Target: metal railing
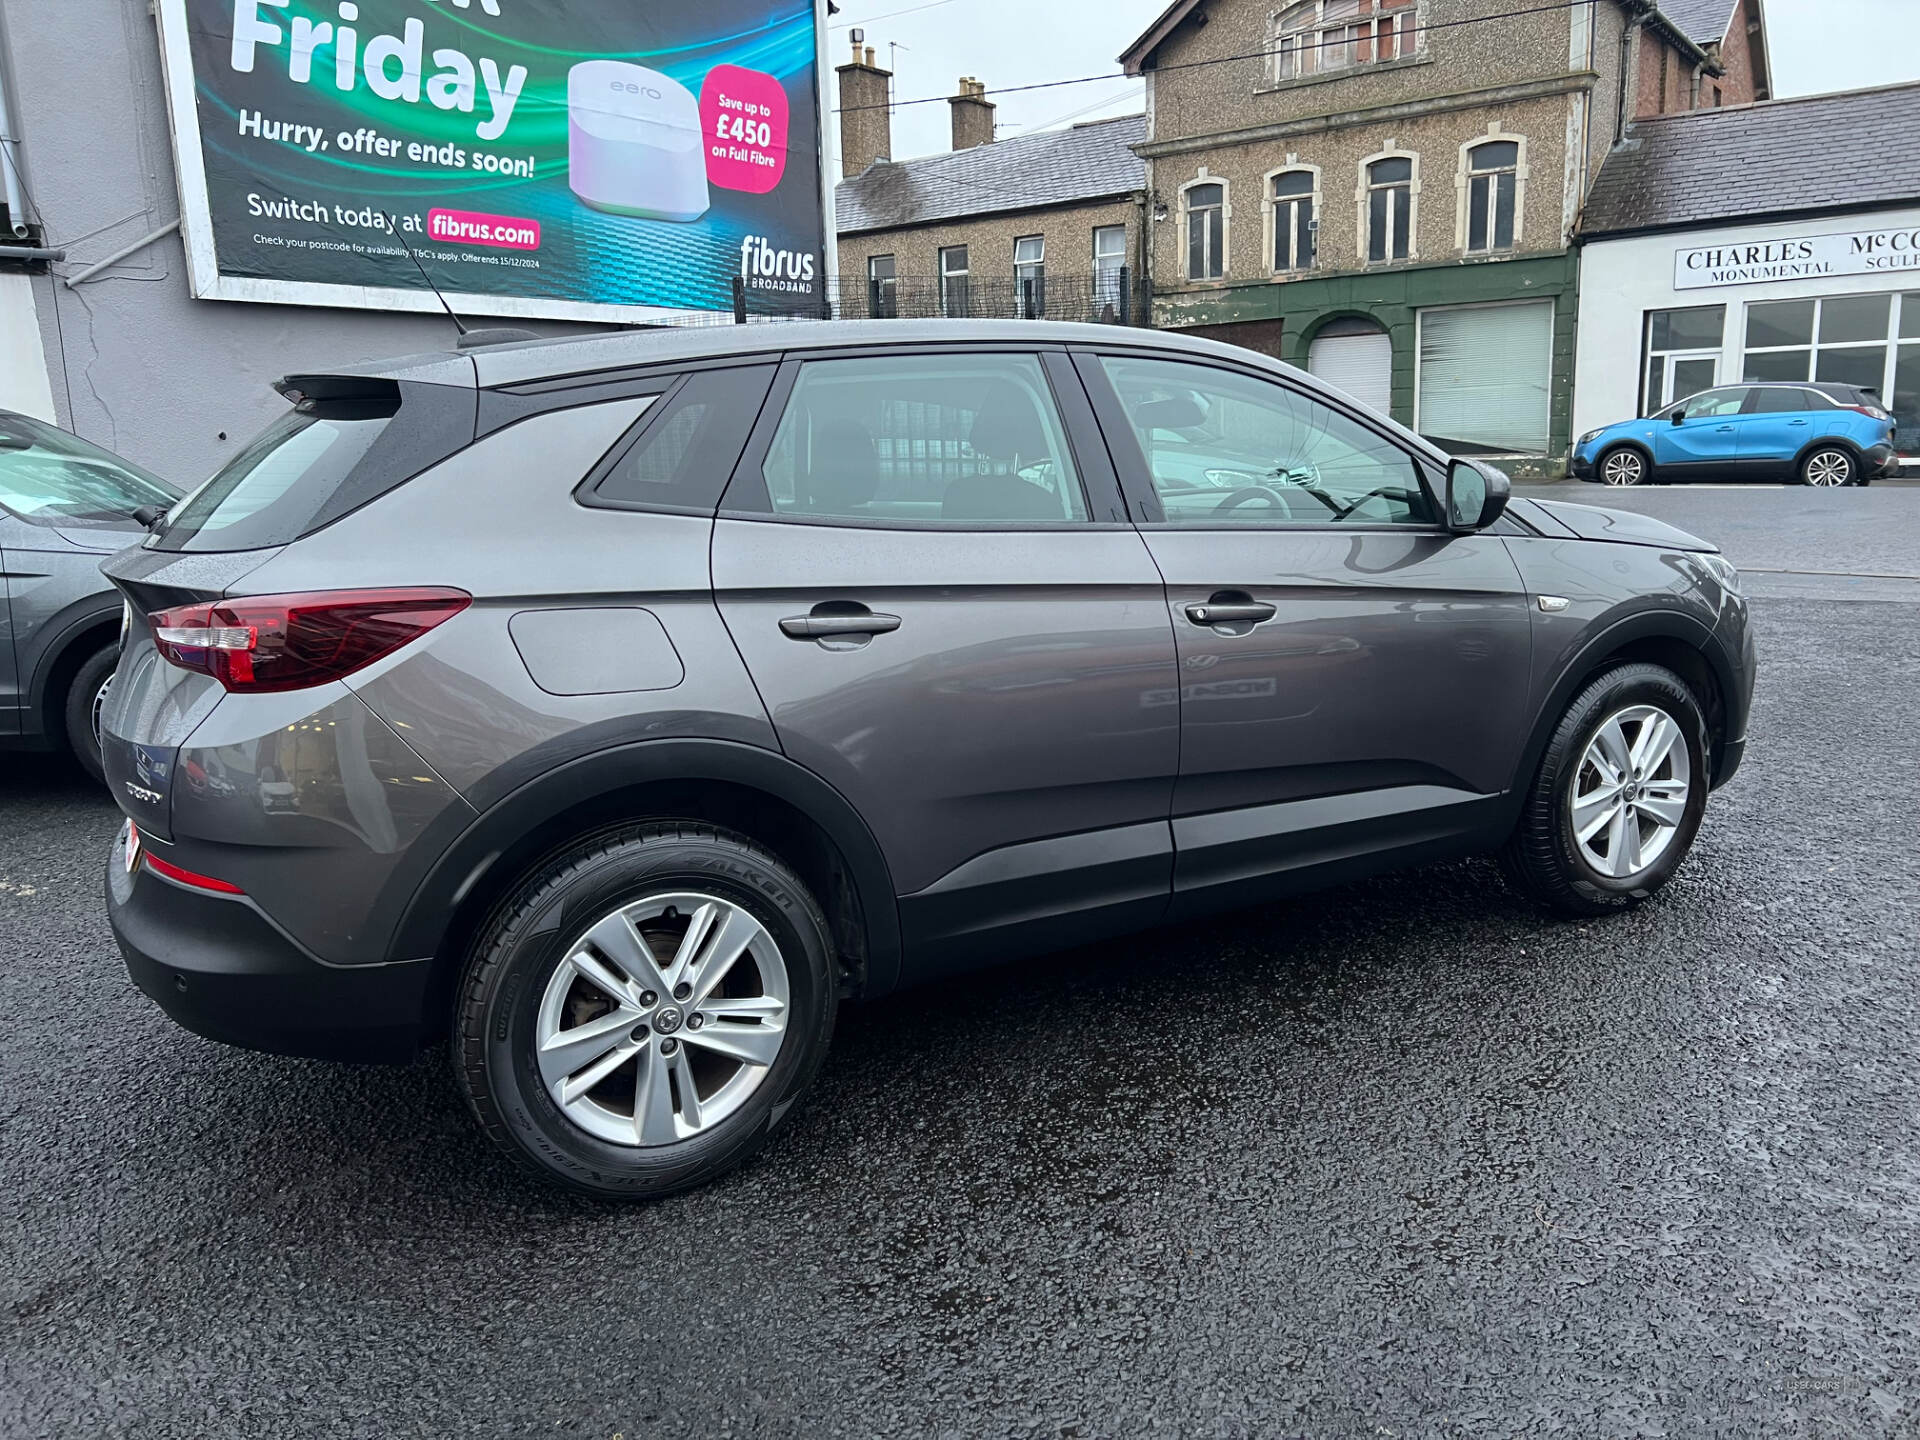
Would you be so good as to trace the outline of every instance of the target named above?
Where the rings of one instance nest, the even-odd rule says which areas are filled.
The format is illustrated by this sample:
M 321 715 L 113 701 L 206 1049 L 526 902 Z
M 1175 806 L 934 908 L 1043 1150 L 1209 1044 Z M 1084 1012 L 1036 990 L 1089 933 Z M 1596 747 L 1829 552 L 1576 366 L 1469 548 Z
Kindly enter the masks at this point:
M 1120 325 L 1136 325 L 1144 314 L 1130 267 L 1093 275 L 985 276 L 906 276 L 866 279 L 856 276 L 829 276 L 814 282 L 810 293 L 763 291 L 738 276 L 733 281 L 733 313 L 688 323 L 746 323 L 782 319 L 985 319 L 996 318 L 1041 319 Z

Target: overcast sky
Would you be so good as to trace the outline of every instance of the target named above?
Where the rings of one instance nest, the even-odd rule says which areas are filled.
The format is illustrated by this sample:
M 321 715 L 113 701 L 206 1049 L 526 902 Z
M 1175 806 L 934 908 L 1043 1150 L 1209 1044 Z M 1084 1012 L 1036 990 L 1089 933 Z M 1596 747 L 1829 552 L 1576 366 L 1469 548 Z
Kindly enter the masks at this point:
M 860 25 L 880 64 L 887 65 L 891 41 L 896 100 L 952 95 L 961 75 L 977 76 L 991 89 L 1084 76 L 1108 76 L 1100 81 L 995 96 L 1001 138 L 1142 108 L 1142 85 L 1121 75 L 1115 58 L 1165 6 L 1168 0 L 841 0 L 829 42 L 830 63 L 842 64 L 850 49 L 849 28 Z M 1920 0 L 1764 0 L 1778 96 L 1797 95 L 1920 79 Z M 950 140 L 947 105 L 938 98 L 935 103 L 900 105 L 893 117 L 893 153 L 899 159 L 946 150 Z

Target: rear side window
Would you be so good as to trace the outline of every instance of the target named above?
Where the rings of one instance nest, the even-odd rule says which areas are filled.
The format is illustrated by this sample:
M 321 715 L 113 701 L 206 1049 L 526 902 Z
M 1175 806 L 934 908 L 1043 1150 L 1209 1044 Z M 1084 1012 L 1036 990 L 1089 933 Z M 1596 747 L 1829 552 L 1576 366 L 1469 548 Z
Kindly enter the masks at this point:
M 1053 397 L 1038 358 L 1032 354 L 932 355 L 907 353 L 887 358 L 831 359 L 803 363 L 763 466 L 767 508 L 777 517 L 919 525 L 992 524 L 1039 526 L 1087 521 L 1088 507 Z
M 643 418 L 634 441 L 607 463 L 589 491 L 589 502 L 613 506 L 712 513 L 749 435 L 774 374 L 773 365 L 695 373 Z
M 268 426 L 212 477 L 171 511 L 164 528 L 149 544 L 158 550 L 195 552 L 250 550 L 288 544 L 385 493 L 473 441 L 474 392 L 434 384 L 389 384 L 383 391 L 359 398 L 309 399 Z
M 1811 392 L 1795 389 L 1756 388 L 1750 395 L 1747 413 L 1760 414 L 1792 413 L 1816 409 L 1830 408 L 1824 400 Z

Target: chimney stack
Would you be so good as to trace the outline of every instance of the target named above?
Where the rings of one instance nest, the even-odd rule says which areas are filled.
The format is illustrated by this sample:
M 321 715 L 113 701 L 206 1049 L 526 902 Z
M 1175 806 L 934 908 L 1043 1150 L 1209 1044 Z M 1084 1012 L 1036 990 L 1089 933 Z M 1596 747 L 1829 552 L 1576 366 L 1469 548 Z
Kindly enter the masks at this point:
M 972 77 L 960 77 L 959 94 L 949 97 L 953 151 L 957 151 L 991 143 L 995 135 L 995 105 L 984 98 L 986 89 L 984 82 Z
M 864 172 L 872 163 L 891 159 L 889 92 L 891 72 L 876 66 L 874 48 L 862 46 L 863 32 L 857 29 L 852 32 L 852 55 L 850 61 L 836 68 L 839 81 L 841 160 L 842 176 L 850 179 Z

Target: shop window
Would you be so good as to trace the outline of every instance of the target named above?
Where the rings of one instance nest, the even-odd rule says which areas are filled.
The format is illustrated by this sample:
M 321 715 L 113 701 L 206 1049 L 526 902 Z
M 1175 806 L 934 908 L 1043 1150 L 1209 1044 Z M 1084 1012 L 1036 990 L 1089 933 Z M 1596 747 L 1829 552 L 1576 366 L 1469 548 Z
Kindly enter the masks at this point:
M 1272 56 L 1270 78 L 1276 82 L 1344 71 L 1352 67 L 1409 57 L 1417 51 L 1418 33 L 1415 23 L 1415 0 L 1302 0 L 1274 14 L 1270 23 L 1268 52 Z
M 1045 247 L 1043 235 L 1017 238 L 1014 253 L 1014 273 L 1019 317 L 1031 319 L 1042 318 L 1045 313 Z
M 1492 140 L 1468 150 L 1466 250 L 1470 253 L 1487 253 L 1512 249 L 1515 243 L 1519 154 L 1518 141 Z
M 1273 212 L 1273 246 L 1272 269 L 1277 273 L 1306 270 L 1313 266 L 1315 242 L 1315 200 L 1316 174 L 1311 170 L 1297 169 L 1275 174 L 1270 181 Z
M 1413 160 L 1405 156 L 1390 156 L 1371 163 L 1366 169 L 1367 239 L 1369 264 L 1408 259 L 1411 253 L 1413 182 Z
M 1816 380 L 1862 386 L 1879 394 L 1886 382 L 1892 296 L 1883 294 L 1825 297 L 1817 299 L 1759 302 L 1747 306 L 1743 375 L 1746 380 L 1806 381 Z
M 1545 454 L 1549 443 L 1554 303 L 1550 301 L 1422 310 L 1418 317 L 1416 429 L 1444 449 L 1461 454 Z
M 1897 353 L 1892 391 L 1888 408 L 1894 415 L 1898 426 L 1897 441 L 1903 453 L 1920 450 L 1920 293 L 1909 293 L 1900 297 Z
M 893 318 L 897 316 L 897 278 L 895 257 L 891 255 L 876 255 L 868 259 L 868 292 L 869 314 L 871 318 Z
M 1717 305 L 1646 312 L 1643 349 L 1641 414 L 1646 415 L 1715 385 L 1724 336 L 1725 306 Z
M 968 246 L 961 245 L 940 248 L 939 257 L 942 314 L 948 318 L 967 318 L 970 314 L 970 278 Z
M 1225 274 L 1225 186 L 1223 182 L 1190 183 L 1184 190 L 1187 244 L 1187 278 L 1194 280 L 1220 279 Z

